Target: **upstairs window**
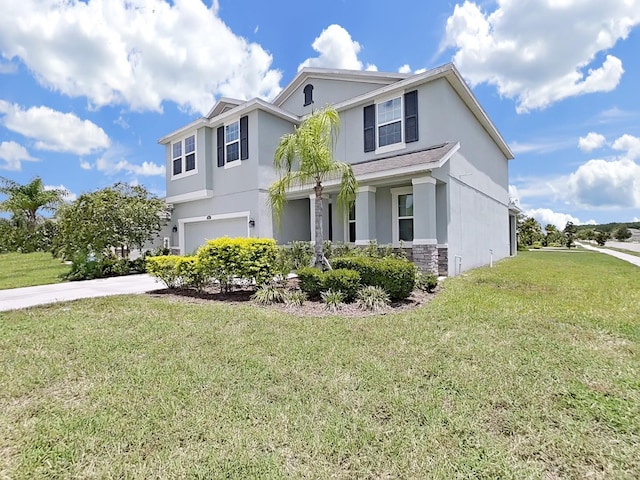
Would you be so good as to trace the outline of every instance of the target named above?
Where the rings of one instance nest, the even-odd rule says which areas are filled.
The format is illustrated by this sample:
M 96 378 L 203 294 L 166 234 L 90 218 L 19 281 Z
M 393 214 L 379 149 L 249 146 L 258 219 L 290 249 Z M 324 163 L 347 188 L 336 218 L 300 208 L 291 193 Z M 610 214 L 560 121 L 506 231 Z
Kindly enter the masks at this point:
M 249 154 L 248 145 L 248 117 L 243 115 L 239 120 L 217 128 L 216 136 L 217 148 L 217 163 L 218 167 L 223 167 L 226 165 L 235 165 L 231 162 L 248 159 Z
M 313 101 L 313 90 L 314 88 L 312 84 L 308 84 L 304 87 L 303 91 L 304 95 L 304 106 L 312 105 Z
M 389 99 L 364 107 L 363 113 L 364 135 L 364 151 L 369 152 L 382 150 L 382 152 L 401 148 L 407 143 L 418 141 L 418 120 L 417 91 L 412 91 L 400 96 Z
M 386 101 L 377 105 L 377 120 L 378 146 L 381 147 L 402 142 L 402 101 L 400 96 L 391 100 Z
M 239 122 L 235 122 L 225 126 L 225 139 L 226 161 L 231 162 L 239 159 L 240 154 L 239 141 Z
M 172 172 L 173 176 L 184 174 L 188 172 L 195 171 L 196 167 L 196 146 L 195 135 L 192 135 L 180 141 L 173 143 L 171 147 L 172 155 Z

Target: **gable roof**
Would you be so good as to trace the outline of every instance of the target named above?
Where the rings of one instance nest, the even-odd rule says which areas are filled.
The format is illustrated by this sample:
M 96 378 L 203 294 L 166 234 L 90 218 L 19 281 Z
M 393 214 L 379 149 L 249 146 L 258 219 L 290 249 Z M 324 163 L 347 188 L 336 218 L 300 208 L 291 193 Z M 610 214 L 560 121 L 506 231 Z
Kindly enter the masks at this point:
M 207 119 L 210 119 L 240 105 L 246 101 L 242 100 L 234 99 L 226 97 L 221 97 L 214 105 L 206 116 Z
M 408 88 L 414 88 L 422 84 L 428 83 L 442 78 L 446 79 L 490 136 L 508 160 L 513 159 L 514 155 L 498 130 L 479 103 L 457 69 L 451 62 L 419 74 L 413 75 L 399 81 L 334 105 L 339 112 L 355 106 L 368 104 L 375 98 Z
M 281 106 L 298 88 L 309 80 L 313 78 L 332 79 L 344 81 L 354 81 L 379 85 L 388 85 L 407 78 L 410 74 L 384 72 L 320 68 L 304 67 L 296 76 L 272 101 L 275 106 Z

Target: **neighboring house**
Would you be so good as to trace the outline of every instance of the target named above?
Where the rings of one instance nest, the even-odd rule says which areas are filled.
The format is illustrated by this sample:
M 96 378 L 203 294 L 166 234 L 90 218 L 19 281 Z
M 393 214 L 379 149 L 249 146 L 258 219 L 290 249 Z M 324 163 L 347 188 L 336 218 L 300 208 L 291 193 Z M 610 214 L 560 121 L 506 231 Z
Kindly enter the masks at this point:
M 278 178 L 273 167 L 274 153 L 282 135 L 291 132 L 313 109 L 332 104 L 340 114 L 341 126 L 333 158 L 352 163 L 359 185 L 355 203 L 345 214 L 336 208 L 337 182 L 325 182 L 324 238 L 367 246 L 371 241 L 406 248 L 412 259 L 424 270 L 451 275 L 515 254 L 515 210 L 510 210 L 508 194 L 508 162 L 513 154 L 452 63 L 417 75 L 310 68 L 304 68 L 272 102 L 256 99 L 245 101 L 221 98 L 207 115 L 158 140 L 166 149 L 166 202 L 173 205 L 169 242 L 173 248 L 186 255 L 208 240 L 221 236 L 273 237 L 281 244 L 299 240 L 314 241 L 313 188 L 292 189 L 278 228 L 268 206 L 268 187 Z

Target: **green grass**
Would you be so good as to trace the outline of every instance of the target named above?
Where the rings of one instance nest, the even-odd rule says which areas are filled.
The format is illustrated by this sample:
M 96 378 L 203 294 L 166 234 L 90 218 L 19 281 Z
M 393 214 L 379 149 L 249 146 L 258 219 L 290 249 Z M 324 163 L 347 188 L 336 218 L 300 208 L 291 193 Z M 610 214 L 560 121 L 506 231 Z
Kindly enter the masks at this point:
M 16 253 L 8 253 L 0 254 L 0 289 L 4 289 L 57 283 L 61 281 L 60 275 L 69 271 L 70 267 L 59 260 L 52 257 L 50 253 L 37 252 L 28 254 Z
M 445 282 L 445 291 L 424 307 L 407 313 L 359 318 L 302 318 L 252 306 L 176 302 L 168 298 L 135 296 L 89 300 L 0 314 L 0 478 L 430 478 L 441 479 L 640 478 L 640 276 L 637 266 L 597 253 L 521 253 L 517 257 Z

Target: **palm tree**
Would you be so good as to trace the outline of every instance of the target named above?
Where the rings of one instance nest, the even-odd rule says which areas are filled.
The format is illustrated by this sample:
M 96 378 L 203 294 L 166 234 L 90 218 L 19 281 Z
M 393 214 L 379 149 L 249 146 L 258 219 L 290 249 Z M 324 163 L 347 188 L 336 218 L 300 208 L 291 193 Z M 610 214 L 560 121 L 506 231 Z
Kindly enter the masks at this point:
M 15 220 L 19 222 L 24 221 L 29 229 L 34 229 L 38 220 L 38 210 L 54 211 L 62 202 L 67 193 L 64 189 L 47 189 L 40 178 L 36 177 L 29 183 L 22 185 L 12 180 L 0 176 L 0 193 L 4 194 L 8 197 L 0 203 L 0 211 L 9 212 L 13 214 Z
M 350 202 L 355 198 L 357 183 L 350 163 L 334 161 L 333 152 L 339 129 L 340 119 L 338 112 L 332 107 L 327 106 L 303 120 L 293 133 L 286 134 L 281 138 L 274 157 L 274 166 L 280 175 L 279 179 L 269 187 L 269 202 L 277 222 L 279 223 L 287 198 L 287 191 L 294 186 L 312 186 L 315 194 L 315 253 L 314 264 L 317 268 L 330 267 L 323 253 L 323 232 L 322 227 L 323 207 L 322 196 L 324 188 L 323 182 L 333 179 L 340 179 L 337 206 L 345 212 Z

